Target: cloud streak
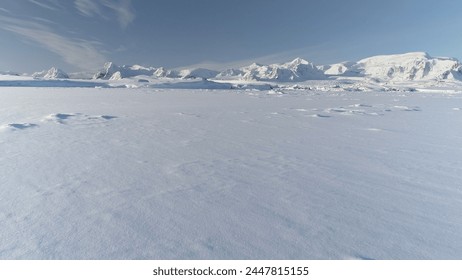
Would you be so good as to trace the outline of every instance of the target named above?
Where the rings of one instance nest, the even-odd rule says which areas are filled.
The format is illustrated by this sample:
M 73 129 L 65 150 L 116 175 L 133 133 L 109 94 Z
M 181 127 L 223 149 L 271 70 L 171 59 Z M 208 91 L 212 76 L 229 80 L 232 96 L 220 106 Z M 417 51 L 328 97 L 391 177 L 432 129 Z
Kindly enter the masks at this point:
M 55 11 L 59 10 L 59 8 L 62 8 L 57 0 L 44 0 L 40 1 L 34 0 L 29 0 L 29 2 L 39 6 L 43 8 Z
M 126 28 L 135 18 L 135 14 L 132 7 L 131 2 L 131 0 L 119 0 L 117 3 L 112 1 L 103 1 L 105 5 L 109 8 L 113 10 L 113 12 L 117 15 L 119 23 L 123 28 Z
M 71 38 L 65 37 L 54 32 L 42 24 L 23 20 L 15 19 L 10 17 L 0 16 L 0 28 L 7 31 L 17 34 L 35 43 L 37 43 L 46 49 L 58 55 L 66 62 L 81 69 L 97 69 L 107 60 L 98 49 L 101 44 L 97 42 L 85 40 L 77 38 Z
M 115 15 L 120 26 L 125 29 L 135 18 L 135 13 L 133 8 L 131 0 L 75 0 L 74 3 L 75 8 L 83 15 L 89 17 L 100 17 L 106 20 L 111 20 L 113 17 Z
M 77 10 L 83 15 L 89 17 L 99 16 L 103 16 L 103 14 L 97 1 L 89 0 L 74 0 L 74 4 Z
M 4 8 L 0 8 L 0 11 L 8 14 L 10 14 L 12 13 L 8 10 Z

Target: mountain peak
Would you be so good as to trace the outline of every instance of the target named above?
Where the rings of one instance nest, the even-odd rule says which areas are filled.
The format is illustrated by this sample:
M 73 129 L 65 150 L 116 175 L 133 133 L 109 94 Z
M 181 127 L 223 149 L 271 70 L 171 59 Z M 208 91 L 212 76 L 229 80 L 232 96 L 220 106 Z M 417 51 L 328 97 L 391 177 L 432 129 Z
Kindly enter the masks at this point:
M 299 57 L 296 58 L 289 63 L 289 64 L 294 65 L 304 64 L 308 64 L 310 63 L 306 60 Z
M 280 64 L 262 65 L 254 63 L 249 66 L 240 69 L 240 76 L 247 80 L 271 81 L 288 82 L 303 81 L 317 79 L 325 79 L 325 75 L 311 63 L 301 58 L 297 58 L 289 62 Z
M 354 67 L 357 73 L 359 73 L 364 76 L 372 77 L 381 80 L 409 81 L 412 80 L 437 80 L 446 79 L 459 76 L 460 70 L 462 67 L 461 63 L 455 59 L 436 57 L 431 57 L 427 52 L 411 52 L 402 54 L 374 56 L 360 60 Z
M 62 70 L 55 67 L 51 67 L 53 68 L 49 69 L 47 73 L 44 77 L 44 78 L 49 79 L 65 79 L 69 78 L 68 74 L 66 73 Z
M 53 67 L 48 70 L 46 70 L 39 72 L 35 72 L 32 76 L 35 78 L 54 79 L 68 79 L 69 77 L 67 73 L 60 69 L 55 67 Z

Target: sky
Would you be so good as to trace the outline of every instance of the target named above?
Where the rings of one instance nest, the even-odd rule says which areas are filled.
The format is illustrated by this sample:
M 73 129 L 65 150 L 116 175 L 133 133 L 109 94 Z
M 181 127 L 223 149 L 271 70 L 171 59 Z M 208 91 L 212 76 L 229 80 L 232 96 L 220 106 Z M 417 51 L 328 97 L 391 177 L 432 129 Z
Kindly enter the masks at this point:
M 139 65 L 171 68 L 192 67 L 207 67 L 216 70 L 246 65 L 253 62 L 274 63 L 288 61 L 298 56 L 320 65 L 344 61 L 353 61 L 374 55 L 424 51 L 433 56 L 455 57 L 462 60 L 462 1 L 457 0 L 300 0 L 84 0 L 0 0 L 0 71 L 33 72 L 56 66 L 68 72 L 99 70 L 107 60 L 120 65 Z

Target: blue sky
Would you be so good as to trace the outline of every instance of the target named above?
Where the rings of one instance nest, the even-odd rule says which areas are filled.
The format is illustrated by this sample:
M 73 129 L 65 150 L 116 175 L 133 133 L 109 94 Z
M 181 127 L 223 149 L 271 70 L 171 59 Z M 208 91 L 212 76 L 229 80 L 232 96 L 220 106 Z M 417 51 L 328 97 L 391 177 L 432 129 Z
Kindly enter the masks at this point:
M 371 55 L 400 53 L 414 51 L 425 51 L 434 56 L 446 56 L 462 58 L 462 1 L 438 0 L 368 0 L 162 0 L 0 0 L 0 70 L 29 72 L 57 66 L 66 71 L 93 70 L 102 67 L 105 61 L 112 61 L 118 64 L 136 64 L 174 68 L 193 65 L 214 68 L 236 67 L 256 61 L 262 63 L 283 62 L 300 56 L 317 64 L 325 64 L 349 60 L 357 60 Z

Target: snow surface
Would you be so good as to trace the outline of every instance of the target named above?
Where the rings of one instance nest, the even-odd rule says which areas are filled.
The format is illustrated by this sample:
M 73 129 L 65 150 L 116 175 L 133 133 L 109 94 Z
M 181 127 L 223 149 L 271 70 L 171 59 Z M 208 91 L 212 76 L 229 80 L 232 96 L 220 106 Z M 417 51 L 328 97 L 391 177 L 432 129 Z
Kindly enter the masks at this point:
M 269 90 L 228 90 L 133 88 L 8 87 L 12 83 L 9 76 L 3 79 L 0 93 L 0 258 L 5 259 L 437 259 L 462 259 L 462 110 L 462 96 L 459 89 L 449 86 L 420 91 L 375 91 L 372 86 L 366 91 L 345 90 L 364 82 L 336 80 Z

